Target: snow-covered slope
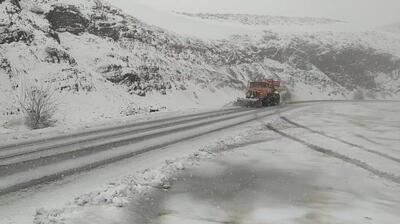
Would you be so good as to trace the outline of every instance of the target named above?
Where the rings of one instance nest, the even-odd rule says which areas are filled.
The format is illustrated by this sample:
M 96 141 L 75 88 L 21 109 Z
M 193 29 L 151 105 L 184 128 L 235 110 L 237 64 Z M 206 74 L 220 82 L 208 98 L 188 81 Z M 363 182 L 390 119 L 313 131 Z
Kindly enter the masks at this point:
M 229 75 L 219 74 L 213 67 L 189 52 L 182 52 L 182 47 L 190 41 L 157 28 L 144 24 L 114 8 L 97 1 L 28 1 L 7 1 L 1 3 L 2 33 L 0 40 L 0 52 L 2 65 L 1 86 L 2 93 L 1 106 L 3 117 L 18 112 L 12 97 L 20 89 L 21 85 L 28 85 L 33 82 L 50 83 L 59 92 L 60 110 L 58 120 L 66 123 L 75 122 L 79 123 L 93 119 L 121 116 L 147 110 L 153 106 L 159 108 L 178 109 L 202 106 L 214 107 L 223 105 L 230 102 L 234 96 L 240 93 L 236 88 L 224 89 L 215 87 L 229 79 Z
M 328 24 L 339 23 L 343 23 L 343 21 L 336 20 L 324 18 L 302 17 L 295 17 L 273 16 L 263 15 L 241 14 L 223 14 L 201 13 L 192 13 L 178 12 L 176 13 L 192 17 L 195 17 L 203 19 L 223 21 L 236 22 L 247 25 L 308 25 L 306 26 L 313 25 Z
M 184 36 L 147 24 L 100 0 L 0 0 L 0 110 L 0 121 L 5 121 L 20 115 L 13 97 L 22 87 L 36 82 L 49 84 L 56 89 L 59 106 L 57 116 L 58 124 L 70 124 L 129 115 L 144 111 L 151 107 L 164 108 L 171 110 L 198 107 L 211 107 L 222 106 L 231 102 L 241 95 L 247 82 L 258 78 L 275 77 L 282 79 L 290 93 L 293 100 L 353 98 L 353 93 L 368 92 L 368 98 L 399 98 L 400 42 L 398 36 L 375 32 L 358 34 L 330 32 L 296 33 L 280 33 L 267 31 L 250 35 L 238 35 L 218 40 L 206 40 Z
M 400 23 L 395 23 L 397 24 L 393 24 L 381 27 L 380 28 L 385 31 L 394 33 L 395 34 L 399 34 L 400 32 Z

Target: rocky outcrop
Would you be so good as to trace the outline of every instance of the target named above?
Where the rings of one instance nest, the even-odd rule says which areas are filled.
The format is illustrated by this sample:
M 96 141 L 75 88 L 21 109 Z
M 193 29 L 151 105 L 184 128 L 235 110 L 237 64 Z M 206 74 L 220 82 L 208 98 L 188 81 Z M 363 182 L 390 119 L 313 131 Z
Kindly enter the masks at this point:
M 77 61 L 66 52 L 62 50 L 54 48 L 48 47 L 46 50 L 47 57 L 46 57 L 45 61 L 49 63 L 67 63 L 72 66 L 75 66 Z
M 134 69 L 130 72 L 122 73 L 122 68 L 117 66 L 109 66 L 107 72 L 118 71 L 111 76 L 106 79 L 111 82 L 122 85 L 126 85 L 130 94 L 133 94 L 141 96 L 145 96 L 151 92 L 159 92 L 165 95 L 167 89 L 171 89 L 172 87 L 171 83 L 164 80 L 163 76 L 160 73 L 160 69 L 156 66 L 142 65 Z
M 72 5 L 67 6 L 56 6 L 50 11 L 46 14 L 46 18 L 51 25 L 52 29 L 53 29 L 59 32 L 69 32 L 77 35 L 82 33 L 86 31 L 86 30 L 89 25 L 89 19 L 85 18 L 81 13 L 78 8 Z
M 0 28 L 0 44 L 9 44 L 15 42 L 23 42 L 27 44 L 29 44 L 33 41 L 34 37 L 33 34 L 23 30 L 18 29 Z

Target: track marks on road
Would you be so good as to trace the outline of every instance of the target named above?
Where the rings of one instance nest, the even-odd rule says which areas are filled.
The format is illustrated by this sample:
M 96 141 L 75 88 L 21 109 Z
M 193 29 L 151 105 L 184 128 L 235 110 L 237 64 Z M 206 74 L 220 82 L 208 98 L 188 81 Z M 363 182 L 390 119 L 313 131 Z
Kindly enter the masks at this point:
M 288 108 L 278 107 L 273 110 L 242 110 L 212 118 L 206 116 L 201 120 L 194 122 L 190 120 L 183 125 L 171 126 L 168 131 L 160 130 L 156 126 L 154 131 L 146 133 L 142 133 L 143 141 L 131 141 L 130 137 L 126 139 L 112 139 L 112 143 L 124 147 L 115 147 L 115 145 L 110 145 L 103 150 L 98 150 L 91 151 L 88 155 L 74 154 L 76 157 L 66 157 L 57 149 L 57 154 L 54 158 L 58 162 L 50 161 L 50 163 L 44 161 L 50 157 L 43 159 L 39 158 L 32 165 L 25 163 L 10 164 L 6 167 L 3 167 L 3 176 L 0 175 L 0 196 L 26 188 L 60 179 L 66 176 L 89 170 L 116 162 L 142 154 L 151 151 L 164 148 L 166 146 L 178 143 L 208 134 L 220 131 L 261 119 L 284 112 L 298 108 L 297 106 Z
M 292 140 L 301 144 L 315 151 L 338 159 L 356 166 L 372 173 L 375 175 L 390 181 L 400 184 L 400 177 L 390 173 L 379 170 L 366 163 L 362 161 L 336 152 L 305 141 L 301 139 L 288 134 L 282 131 L 281 131 L 269 124 L 267 125 L 266 125 L 268 129 L 282 136 Z
M 42 151 L 48 151 L 63 147 L 75 145 L 79 146 L 88 142 L 94 142 L 108 138 L 112 138 L 124 135 L 131 135 L 144 132 L 158 128 L 159 129 L 174 126 L 192 121 L 198 121 L 206 118 L 210 118 L 237 113 L 244 112 L 245 110 L 238 108 L 233 109 L 229 109 L 218 111 L 213 111 L 209 112 L 170 118 L 136 123 L 108 128 L 89 131 L 85 131 L 81 133 L 55 137 L 47 139 L 42 139 L 19 143 L 6 146 L 0 146 L 0 163 L 4 160 L 15 158 L 20 156 L 38 153 Z
M 0 159 L 0 176 L 9 175 L 13 173 L 34 168 L 40 166 L 46 165 L 63 161 L 69 159 L 77 158 L 96 153 L 131 144 L 140 142 L 150 138 L 154 138 L 169 134 L 168 133 L 188 130 L 199 127 L 223 121 L 230 120 L 255 113 L 254 111 L 247 111 L 243 112 L 238 112 L 222 116 L 218 116 L 214 118 L 210 117 L 211 118 L 206 117 L 199 121 L 191 123 L 187 121 L 188 125 L 181 125 L 180 123 L 174 127 L 167 126 L 167 128 L 154 127 L 155 131 L 149 133 L 145 132 L 139 134 L 134 133 L 132 136 L 120 137 L 114 135 L 106 141 L 100 139 L 84 147 L 83 142 L 74 147 L 66 149 L 54 147 L 54 151 L 49 154 L 42 154 L 42 150 L 35 152 L 39 154 L 32 156 L 33 152 L 29 152 L 27 157 L 23 154 L 19 156 L 25 156 L 26 158 L 18 161 L 18 160 L 4 164 L 3 165 Z
M 295 122 L 287 118 L 288 117 L 281 116 L 280 118 L 288 123 L 297 127 L 300 128 L 307 130 L 311 132 L 340 142 L 359 149 L 385 158 L 393 161 L 397 163 L 400 163 L 400 159 L 381 152 L 379 152 L 375 150 L 369 149 L 361 145 L 355 144 L 351 142 L 344 140 L 334 136 L 329 135 L 321 131 L 315 130 L 308 127 Z

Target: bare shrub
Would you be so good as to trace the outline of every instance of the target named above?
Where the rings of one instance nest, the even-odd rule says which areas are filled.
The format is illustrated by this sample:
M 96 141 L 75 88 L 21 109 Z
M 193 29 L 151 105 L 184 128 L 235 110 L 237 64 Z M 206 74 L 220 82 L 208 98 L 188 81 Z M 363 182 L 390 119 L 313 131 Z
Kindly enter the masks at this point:
M 55 90 L 54 92 L 49 86 L 45 87 L 40 85 L 32 85 L 34 86 L 27 87 L 23 89 L 18 97 L 18 102 L 22 110 L 25 114 L 26 118 L 26 125 L 32 129 L 40 129 L 48 127 L 54 124 L 56 122 L 52 119 L 56 111 L 57 107 L 56 101 L 54 97 Z

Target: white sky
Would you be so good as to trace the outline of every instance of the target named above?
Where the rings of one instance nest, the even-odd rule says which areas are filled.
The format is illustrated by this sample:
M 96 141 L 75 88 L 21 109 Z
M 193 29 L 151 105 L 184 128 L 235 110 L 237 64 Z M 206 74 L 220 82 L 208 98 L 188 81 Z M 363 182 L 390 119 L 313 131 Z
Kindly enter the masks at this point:
M 323 17 L 332 18 L 372 25 L 382 25 L 387 24 L 400 23 L 400 0 L 129 0 L 132 2 L 139 3 L 156 9 L 168 11 L 201 12 L 239 13 L 263 14 L 268 15 L 274 15 L 310 17 Z M 130 3 L 124 3 L 124 7 L 130 7 Z M 114 2 L 119 0 L 110 0 Z

